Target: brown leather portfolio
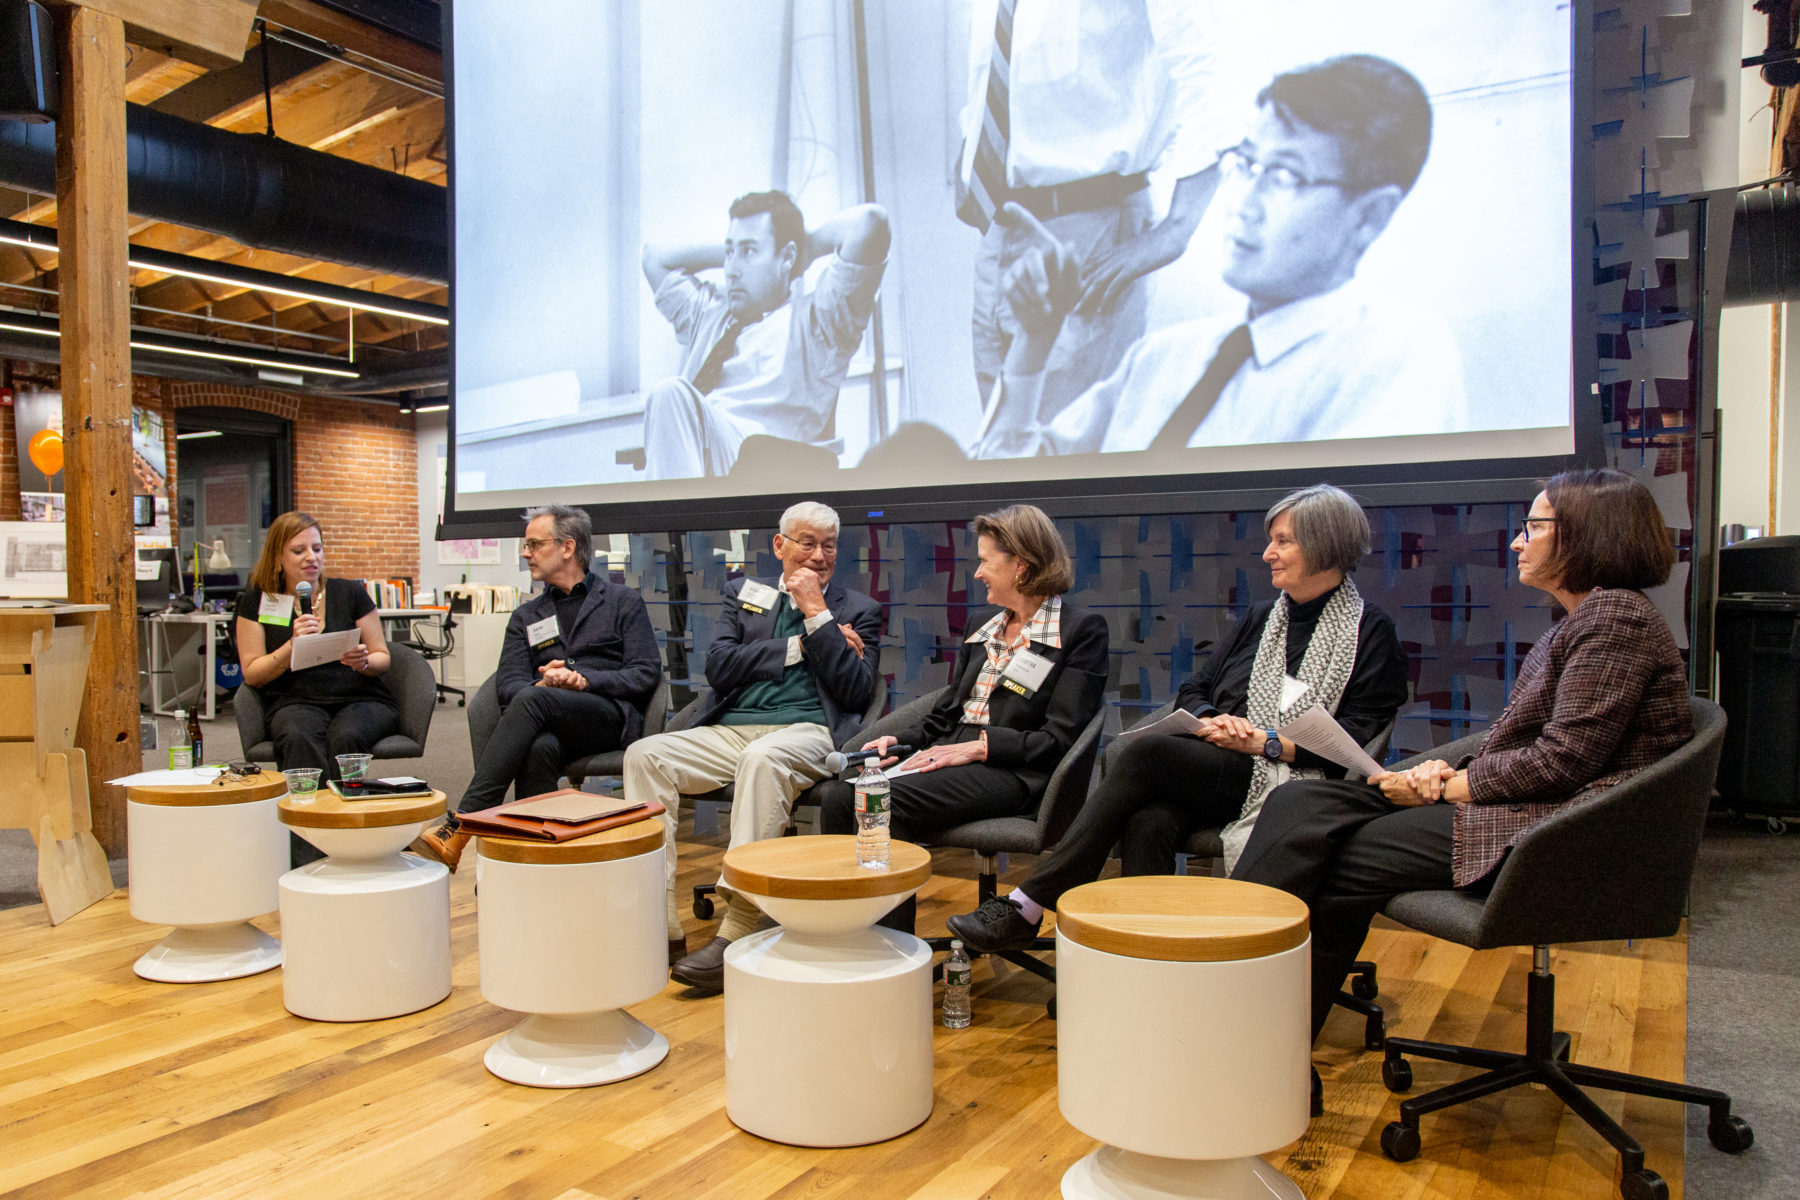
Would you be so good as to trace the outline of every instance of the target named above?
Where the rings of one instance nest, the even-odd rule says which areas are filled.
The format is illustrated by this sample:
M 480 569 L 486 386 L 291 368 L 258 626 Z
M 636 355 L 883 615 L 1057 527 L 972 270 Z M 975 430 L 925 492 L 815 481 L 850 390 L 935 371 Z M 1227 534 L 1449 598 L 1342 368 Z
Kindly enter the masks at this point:
M 491 835 L 557 842 L 563 842 L 611 828 L 658 816 L 666 810 L 659 802 L 629 804 L 572 788 L 530 797 L 490 809 L 457 815 L 460 829 L 479 837 Z M 563 817 L 521 814 L 514 811 L 526 806 L 563 813 Z M 564 819 L 585 809 L 599 814 L 585 820 Z M 546 805 L 538 803 L 553 799 L 558 803 Z

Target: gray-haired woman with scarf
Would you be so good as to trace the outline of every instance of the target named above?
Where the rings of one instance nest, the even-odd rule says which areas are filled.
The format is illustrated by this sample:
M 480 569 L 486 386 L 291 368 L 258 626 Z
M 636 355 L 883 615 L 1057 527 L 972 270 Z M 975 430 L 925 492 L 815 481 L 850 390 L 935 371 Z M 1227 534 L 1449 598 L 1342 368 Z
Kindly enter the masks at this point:
M 1099 877 L 1112 846 L 1121 843 L 1124 875 L 1167 874 L 1173 870 L 1175 854 L 1193 830 L 1223 825 L 1227 863 L 1234 863 L 1270 790 L 1293 778 L 1342 778 L 1346 771 L 1279 736 L 1277 729 L 1315 703 L 1331 712 L 1355 741 L 1366 742 L 1391 720 L 1408 695 L 1407 663 L 1390 618 L 1364 600 L 1349 577 L 1371 545 L 1368 519 L 1352 497 L 1331 485 L 1317 485 L 1289 494 L 1268 511 L 1264 522 L 1269 541 L 1262 557 L 1280 596 L 1252 607 L 1228 643 L 1179 689 L 1177 704 L 1201 720 L 1194 734 L 1132 733 L 1109 747 L 1104 777 L 1059 844 L 1020 888 L 948 920 L 950 932 L 981 952 L 1025 947 L 1037 935 L 1044 909 L 1054 909 L 1064 891 Z

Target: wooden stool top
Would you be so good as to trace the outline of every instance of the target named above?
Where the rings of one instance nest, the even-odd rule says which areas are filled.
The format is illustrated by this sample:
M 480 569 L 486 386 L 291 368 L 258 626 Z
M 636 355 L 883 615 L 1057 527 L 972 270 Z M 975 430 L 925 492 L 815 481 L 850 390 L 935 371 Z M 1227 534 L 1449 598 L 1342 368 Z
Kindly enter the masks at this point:
M 1309 932 L 1309 910 L 1302 901 L 1277 889 L 1236 880 L 1179 876 L 1147 876 L 1111 879 L 1083 885 L 1064 894 L 1057 907 L 1057 929 L 1073 941 L 1088 948 L 1139 959 L 1194 962 L 1246 960 L 1275 954 L 1304 944 Z
M 490 860 L 527 864 L 570 864 L 602 862 L 629 858 L 660 850 L 664 842 L 664 825 L 658 817 L 646 818 L 561 842 L 483 834 L 477 837 L 479 855 Z
M 291 826 L 311 828 L 344 829 L 378 828 L 426 822 L 445 812 L 447 801 L 444 792 L 434 790 L 429 797 L 383 798 L 347 801 L 328 788 L 323 787 L 311 794 L 310 801 L 298 800 L 291 795 L 283 798 L 278 807 L 281 821 Z
M 286 778 L 279 773 L 265 770 L 256 775 L 224 783 L 127 785 L 126 791 L 128 802 L 158 806 L 187 807 L 205 807 L 257 802 L 281 796 L 287 792 Z
M 872 898 L 915 890 L 931 877 L 930 853 L 918 846 L 898 839 L 891 841 L 890 866 L 882 871 L 858 866 L 854 835 L 819 835 L 798 837 L 779 837 L 729 848 L 723 859 L 723 877 L 725 885 L 748 894 L 781 898 L 832 900 Z

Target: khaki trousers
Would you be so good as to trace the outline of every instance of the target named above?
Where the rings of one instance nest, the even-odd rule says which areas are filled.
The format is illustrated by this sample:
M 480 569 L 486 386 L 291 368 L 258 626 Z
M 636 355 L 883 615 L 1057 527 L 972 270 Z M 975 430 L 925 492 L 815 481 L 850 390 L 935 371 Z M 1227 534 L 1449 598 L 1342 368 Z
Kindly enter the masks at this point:
M 681 796 L 708 792 L 731 782 L 736 785 L 731 814 L 731 847 L 782 835 L 796 798 L 805 788 L 830 774 L 824 760 L 835 748 L 828 728 L 810 723 L 791 725 L 714 725 L 640 738 L 626 750 L 624 769 L 625 796 L 634 803 L 655 800 L 664 806 L 666 873 L 665 898 L 669 937 L 682 936 L 674 889 L 678 855 L 676 838 Z

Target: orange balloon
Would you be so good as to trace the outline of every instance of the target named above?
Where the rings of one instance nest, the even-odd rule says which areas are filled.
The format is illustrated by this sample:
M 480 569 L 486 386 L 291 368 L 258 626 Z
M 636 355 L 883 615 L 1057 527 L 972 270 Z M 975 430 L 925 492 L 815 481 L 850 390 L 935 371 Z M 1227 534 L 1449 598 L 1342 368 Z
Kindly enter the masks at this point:
M 61 434 L 53 430 L 45 429 L 33 434 L 28 443 L 28 456 L 33 464 L 48 477 L 60 472 L 64 464 L 64 442 Z

